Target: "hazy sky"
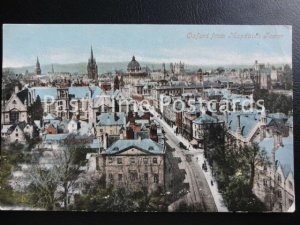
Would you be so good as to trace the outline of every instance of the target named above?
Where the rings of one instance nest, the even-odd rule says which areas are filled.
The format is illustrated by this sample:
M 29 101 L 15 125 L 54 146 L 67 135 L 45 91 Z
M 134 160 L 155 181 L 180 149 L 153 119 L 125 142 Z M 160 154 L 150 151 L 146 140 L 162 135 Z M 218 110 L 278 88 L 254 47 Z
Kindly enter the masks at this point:
M 41 64 L 87 62 L 90 54 L 90 48 L 92 44 L 97 62 L 111 62 L 130 61 L 133 54 L 138 61 L 164 63 L 181 61 L 187 64 L 196 65 L 209 65 L 252 64 L 255 59 L 265 63 L 291 63 L 292 53 L 292 26 L 242 26 L 220 25 L 31 25 L 19 25 L 5 24 L 3 28 L 3 67 L 16 67 L 34 65 L 38 56 Z

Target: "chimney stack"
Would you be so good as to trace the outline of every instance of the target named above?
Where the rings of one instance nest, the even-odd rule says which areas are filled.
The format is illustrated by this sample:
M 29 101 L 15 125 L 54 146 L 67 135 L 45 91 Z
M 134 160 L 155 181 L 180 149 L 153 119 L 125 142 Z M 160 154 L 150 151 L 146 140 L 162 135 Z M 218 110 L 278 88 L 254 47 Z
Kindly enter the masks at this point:
M 15 87 L 15 93 L 16 95 L 19 91 L 19 88 L 17 84 Z
M 105 151 L 107 148 L 107 134 L 103 134 L 103 147 Z
M 241 134 L 241 130 L 240 119 L 240 115 L 237 115 L 237 131 L 236 131 L 240 136 Z

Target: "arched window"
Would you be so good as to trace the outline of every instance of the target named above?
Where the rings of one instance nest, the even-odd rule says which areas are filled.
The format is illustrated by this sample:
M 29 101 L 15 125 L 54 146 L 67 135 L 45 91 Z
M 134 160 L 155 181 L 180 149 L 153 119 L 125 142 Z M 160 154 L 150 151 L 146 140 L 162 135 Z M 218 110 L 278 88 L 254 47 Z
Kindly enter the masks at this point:
M 16 100 L 12 100 L 14 101 L 11 103 L 16 104 Z

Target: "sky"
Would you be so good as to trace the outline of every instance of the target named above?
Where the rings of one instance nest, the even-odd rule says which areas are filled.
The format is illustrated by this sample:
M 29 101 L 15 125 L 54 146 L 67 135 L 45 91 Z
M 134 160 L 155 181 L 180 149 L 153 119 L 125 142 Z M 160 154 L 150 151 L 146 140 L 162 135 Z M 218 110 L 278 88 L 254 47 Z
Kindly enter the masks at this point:
M 137 61 L 158 63 L 183 62 L 190 65 L 228 65 L 253 64 L 255 59 L 263 63 L 278 64 L 292 62 L 292 26 L 262 25 L 251 26 L 245 25 L 141 25 L 56 25 L 47 24 L 43 25 L 31 24 L 4 24 L 3 29 L 3 67 L 18 67 L 35 65 L 37 55 L 41 64 L 63 64 L 87 62 L 90 55 L 90 49 L 92 45 L 96 62 L 129 62 L 134 54 Z

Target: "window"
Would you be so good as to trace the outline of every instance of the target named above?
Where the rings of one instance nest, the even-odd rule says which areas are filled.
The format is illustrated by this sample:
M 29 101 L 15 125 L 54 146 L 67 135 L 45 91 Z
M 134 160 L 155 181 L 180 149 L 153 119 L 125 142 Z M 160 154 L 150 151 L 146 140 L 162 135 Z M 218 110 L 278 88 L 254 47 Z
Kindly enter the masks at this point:
M 263 179 L 263 183 L 265 187 L 268 186 L 268 183 L 266 179 Z
M 159 182 L 159 178 L 158 174 L 154 174 L 154 183 L 158 183 Z
M 157 164 L 157 158 L 153 158 L 153 163 L 156 164 Z
M 144 159 L 144 164 L 148 164 L 148 158 L 144 158 L 143 161 Z
M 133 164 L 135 163 L 135 158 L 131 157 L 133 158 L 130 158 L 130 163 Z
M 122 164 L 122 158 L 117 158 L 117 164 Z
M 280 198 L 282 198 L 282 194 L 281 190 L 278 190 L 278 195 L 277 193 L 278 198 L 282 199 Z
M 118 181 L 122 181 L 122 174 L 118 174 Z
M 109 157 L 108 160 L 109 163 L 112 163 L 113 162 L 113 158 L 111 157 Z
M 148 180 L 148 173 L 145 173 L 144 176 L 144 180 L 147 184 Z
M 129 176 L 131 181 L 133 181 L 137 180 L 138 176 L 137 172 L 135 170 L 131 170 L 130 172 L 129 170 Z
M 15 139 L 15 142 L 18 143 L 18 139 Z
M 8 117 L 7 113 L 5 117 L 8 118 Z
M 112 175 L 110 172 L 109 177 L 110 182 L 113 182 L 113 173 Z
M 14 101 L 11 103 L 16 104 L 16 100 L 12 100 Z
M 19 112 L 10 112 L 10 119 L 11 123 L 14 123 L 19 121 Z
M 15 136 L 18 137 L 18 133 L 16 133 Z
M 289 187 L 292 191 L 293 189 L 293 184 L 290 180 L 289 182 Z
M 281 176 L 279 174 L 277 179 L 280 184 L 281 182 Z

